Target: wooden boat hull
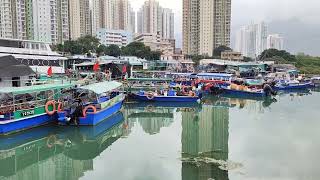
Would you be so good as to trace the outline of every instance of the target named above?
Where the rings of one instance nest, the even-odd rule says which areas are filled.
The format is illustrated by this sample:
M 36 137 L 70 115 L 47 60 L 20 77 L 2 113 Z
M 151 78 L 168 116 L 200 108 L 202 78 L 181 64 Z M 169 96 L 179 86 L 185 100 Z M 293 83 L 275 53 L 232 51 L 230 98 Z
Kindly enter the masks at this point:
M 144 95 L 133 94 L 133 98 L 139 101 L 152 102 L 196 102 L 201 98 L 197 96 L 196 97 L 186 96 L 156 96 L 151 99 Z
M 228 95 L 232 95 L 234 97 L 240 97 L 244 98 L 249 97 L 259 97 L 257 98 L 262 97 L 260 98 L 265 97 L 268 95 L 264 92 L 253 92 L 243 91 L 237 90 L 227 89 L 223 89 L 223 94 Z
M 28 129 L 40 126 L 46 124 L 54 122 L 56 119 L 56 115 L 50 116 L 46 114 L 40 114 L 42 115 L 38 115 L 30 117 L 23 119 L 8 121 L 0 121 L 0 135 L 4 135 L 13 133 Z

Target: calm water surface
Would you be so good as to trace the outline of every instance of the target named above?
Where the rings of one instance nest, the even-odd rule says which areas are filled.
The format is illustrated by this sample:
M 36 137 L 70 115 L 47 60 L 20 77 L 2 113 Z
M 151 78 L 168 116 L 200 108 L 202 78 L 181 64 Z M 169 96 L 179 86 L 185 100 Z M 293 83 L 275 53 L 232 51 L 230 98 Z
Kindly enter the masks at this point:
M 312 94 L 294 93 L 279 96 L 274 100 L 267 99 L 263 101 L 207 97 L 202 105 L 191 107 L 174 107 L 170 105 L 154 106 L 146 104 L 128 104 L 122 112 L 113 117 L 111 121 L 116 125 L 111 127 L 105 122 L 93 128 L 84 127 L 80 128 L 72 127 L 43 127 L 0 139 L 0 179 L 11 179 L 50 180 L 59 179 L 74 180 L 79 179 L 86 180 L 103 179 L 136 180 L 213 180 L 247 180 L 264 179 L 283 180 L 320 179 L 320 173 L 318 163 L 320 159 L 320 130 L 320 115 L 320 93 L 312 91 Z

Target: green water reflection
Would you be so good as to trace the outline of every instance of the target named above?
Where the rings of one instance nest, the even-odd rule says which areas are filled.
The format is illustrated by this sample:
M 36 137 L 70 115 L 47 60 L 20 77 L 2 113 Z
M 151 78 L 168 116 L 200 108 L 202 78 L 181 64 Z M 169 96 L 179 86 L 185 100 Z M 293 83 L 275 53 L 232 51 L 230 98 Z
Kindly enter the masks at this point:
M 311 166 L 315 164 L 308 157 L 302 158 L 307 152 L 315 162 L 318 158 L 317 152 L 320 148 L 319 143 L 310 143 L 318 137 L 310 135 L 316 131 L 318 111 L 320 96 L 318 92 L 309 93 L 299 92 L 300 93 L 283 94 L 274 99 L 255 99 L 249 100 L 226 97 L 208 97 L 204 100 L 202 105 L 144 104 L 127 104 L 121 113 L 95 127 L 43 127 L 6 137 L 0 138 L 0 179 L 28 179 L 37 180 L 66 179 L 70 180 L 83 179 L 161 179 L 204 180 L 213 179 L 217 180 L 240 179 L 318 179 L 320 173 Z M 217 163 L 213 163 L 201 161 L 192 161 L 196 159 L 222 160 Z M 303 111 L 296 110 L 304 106 Z M 223 163 L 227 163 L 227 167 L 222 167 Z M 300 151 L 293 151 L 299 147 Z M 291 160 L 295 158 L 301 162 Z M 306 167 L 307 162 L 312 163 Z M 231 166 L 237 164 L 241 166 Z

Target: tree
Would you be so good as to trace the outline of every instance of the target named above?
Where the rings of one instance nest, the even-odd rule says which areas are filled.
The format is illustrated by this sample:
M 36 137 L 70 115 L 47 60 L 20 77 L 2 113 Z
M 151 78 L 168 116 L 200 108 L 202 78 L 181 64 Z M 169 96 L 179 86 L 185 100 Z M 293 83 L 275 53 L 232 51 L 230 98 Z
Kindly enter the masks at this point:
M 225 51 L 231 51 L 233 50 L 229 47 L 222 45 L 218 47 L 213 50 L 213 57 L 217 57 L 220 58 L 221 57 L 221 53 Z
M 91 52 L 95 53 L 100 44 L 99 39 L 98 39 L 95 37 L 88 35 L 81 37 L 77 39 L 77 43 L 81 46 L 82 50 L 82 52 L 83 54 L 88 53 L 93 53 Z
M 69 41 L 65 41 L 64 46 L 63 44 L 64 50 L 62 51 L 66 52 L 69 52 L 71 54 L 82 54 L 82 47 L 75 41 L 71 40 Z
M 107 51 L 107 46 L 106 46 L 102 44 L 96 49 L 96 52 L 99 57 L 100 56 L 105 55 Z
M 195 64 L 195 65 L 199 65 L 200 64 L 200 60 L 207 58 L 208 58 L 208 57 L 201 55 L 191 55 L 188 57 L 190 57 Z
M 266 49 L 268 50 L 263 51 L 259 57 L 260 60 L 263 61 L 267 59 L 276 61 L 278 60 L 282 62 L 283 64 L 283 61 L 294 62 L 298 61 L 297 60 L 297 58 L 293 55 L 292 55 L 288 52 L 284 50 L 270 49 Z
M 244 57 L 243 61 L 248 62 L 254 61 L 255 60 L 250 57 L 244 56 Z
M 151 50 L 149 46 L 145 46 L 143 43 L 139 42 L 133 42 L 129 44 L 126 47 L 122 47 L 121 51 L 122 51 L 121 55 L 132 56 L 136 56 L 140 58 L 143 58 L 151 60 L 160 59 L 161 53 L 162 52 L 152 51 Z
M 160 60 L 162 53 L 163 52 L 157 51 L 151 51 L 149 55 L 149 57 L 147 57 L 147 59 L 152 60 Z
M 119 57 L 121 54 L 121 48 L 120 50 L 119 46 L 115 45 L 110 45 L 107 47 L 106 48 L 105 54 L 110 56 Z

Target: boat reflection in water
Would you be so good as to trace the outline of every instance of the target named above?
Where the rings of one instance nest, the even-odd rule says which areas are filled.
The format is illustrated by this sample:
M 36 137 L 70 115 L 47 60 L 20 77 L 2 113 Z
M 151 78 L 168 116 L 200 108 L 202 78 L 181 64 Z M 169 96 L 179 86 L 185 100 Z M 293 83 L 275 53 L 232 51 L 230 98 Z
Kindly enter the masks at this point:
M 229 107 L 207 105 L 203 105 L 201 111 L 197 114 L 193 112 L 182 112 L 182 135 L 181 139 L 182 145 L 182 180 L 205 180 L 210 179 L 228 180 L 228 171 L 220 169 L 219 164 L 202 162 L 203 161 L 193 162 L 194 158 L 206 158 L 210 159 L 228 161 L 228 141 L 229 135 L 228 131 L 229 115 Z
M 30 179 L 35 180 L 50 179 L 54 180 L 59 179 L 63 179 L 74 180 L 84 176 L 84 172 L 93 170 L 93 158 L 97 157 L 100 153 L 106 149 L 114 142 L 121 137 L 124 131 L 123 121 L 124 122 L 122 113 L 119 113 L 110 118 L 111 120 L 106 123 L 101 123 L 93 127 L 85 127 L 81 128 L 75 127 L 66 128 L 56 127 L 41 127 L 19 134 L 3 137 L 0 140 L 0 177 L 7 179 Z
M 265 100 L 254 100 L 219 97 L 204 97 L 202 104 L 169 104 L 143 103 L 125 104 L 123 111 L 93 127 L 49 126 L 30 130 L 22 133 L 0 138 L 0 179 L 45 179 L 49 180 L 60 179 L 76 180 L 82 177 L 86 179 L 100 179 L 105 176 L 111 179 L 150 179 L 160 176 L 156 179 L 206 180 L 210 179 L 227 180 L 240 170 L 241 164 L 232 162 L 229 156 L 229 127 L 229 115 L 238 111 L 243 108 L 247 110 L 253 109 L 260 114 L 260 109 L 272 106 L 274 102 L 264 105 Z M 144 172 L 147 166 L 149 172 Z M 91 170 L 91 173 L 84 173 Z M 166 166 L 171 168 L 161 168 Z M 118 140 L 124 137 L 126 139 Z M 231 141 L 233 136 L 230 136 Z

